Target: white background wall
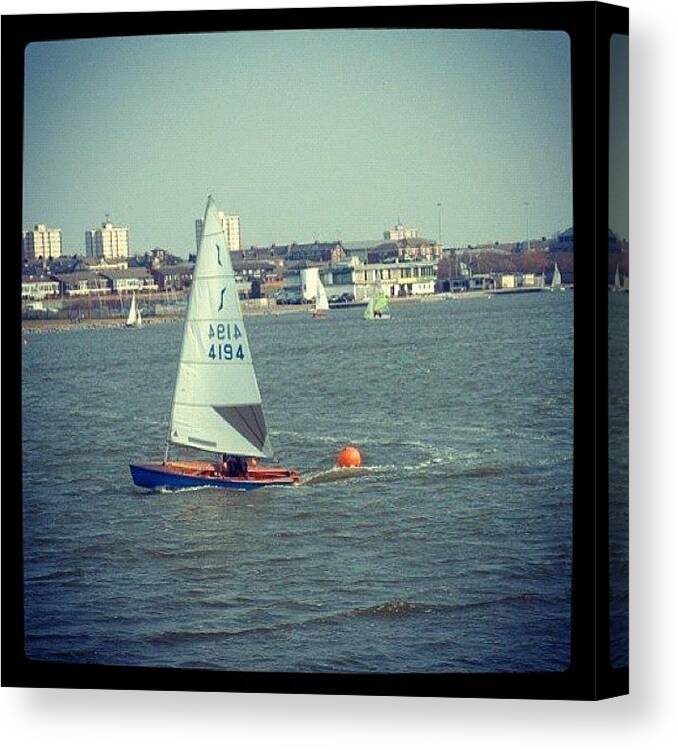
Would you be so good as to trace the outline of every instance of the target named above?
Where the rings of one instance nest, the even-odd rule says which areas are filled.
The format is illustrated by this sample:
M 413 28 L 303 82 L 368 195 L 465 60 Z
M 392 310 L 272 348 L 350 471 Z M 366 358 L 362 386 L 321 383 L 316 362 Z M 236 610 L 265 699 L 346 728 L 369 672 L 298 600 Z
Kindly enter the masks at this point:
M 676 595 L 678 500 L 676 476 L 676 403 L 677 295 L 650 277 L 659 269 L 675 274 L 675 243 L 666 239 L 674 236 L 676 153 L 675 73 L 678 68 L 675 39 L 676 9 L 671 0 L 631 0 L 631 37 L 631 142 L 633 289 L 631 298 L 632 498 L 632 696 L 597 704 L 557 702 L 162 693 L 3 689 L 0 693 L 0 724 L 6 747 L 63 749 L 185 748 L 359 748 L 403 750 L 444 747 L 537 750 L 569 748 L 666 748 L 676 741 L 678 622 Z M 91 0 L 63 0 L 55 4 L 36 0 L 3 0 L 2 13 L 53 12 L 92 12 Z M 170 0 L 144 0 L 141 6 L 128 0 L 101 0 L 96 11 L 184 8 L 186 4 Z M 201 8 L 239 7 L 223 0 L 200 0 Z M 240 6 L 275 7 L 280 3 L 246 0 Z M 321 1 L 294 0 L 295 7 L 328 4 Z M 356 3 L 334 0 L 333 5 L 351 5 Z

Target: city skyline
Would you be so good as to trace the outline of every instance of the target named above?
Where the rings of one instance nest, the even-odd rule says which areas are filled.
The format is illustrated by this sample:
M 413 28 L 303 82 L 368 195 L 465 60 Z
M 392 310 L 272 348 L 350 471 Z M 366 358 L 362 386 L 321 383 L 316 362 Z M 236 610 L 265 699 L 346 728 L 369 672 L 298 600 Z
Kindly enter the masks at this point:
M 242 246 L 322 239 L 377 239 L 399 219 L 430 239 L 438 239 L 440 202 L 444 245 L 520 240 L 526 233 L 525 201 L 529 203 L 530 235 L 550 235 L 572 224 L 569 53 L 568 36 L 556 32 L 388 31 L 247 32 L 41 43 L 29 45 L 26 55 L 24 226 L 43 223 L 62 227 L 65 252 L 81 250 L 85 228 L 105 213 L 130 229 L 131 250 L 142 251 L 158 245 L 182 255 L 192 250 L 195 219 L 208 193 L 214 193 L 225 213 L 242 217 Z

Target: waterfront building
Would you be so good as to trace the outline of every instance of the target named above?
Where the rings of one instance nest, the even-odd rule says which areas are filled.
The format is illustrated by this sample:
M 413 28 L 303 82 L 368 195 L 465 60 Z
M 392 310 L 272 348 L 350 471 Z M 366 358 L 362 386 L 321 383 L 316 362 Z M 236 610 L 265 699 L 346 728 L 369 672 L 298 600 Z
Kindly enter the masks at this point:
M 544 279 L 543 274 L 535 273 L 524 273 L 522 276 L 522 286 L 531 286 L 544 287 Z
M 416 295 L 433 294 L 435 290 L 435 264 L 431 262 L 410 260 L 406 261 L 395 260 L 391 262 L 360 264 L 347 264 L 333 268 L 331 285 L 327 290 L 329 294 L 348 292 L 357 300 L 366 299 L 371 289 L 376 285 L 380 285 L 388 297 L 398 297 Z
M 40 274 L 36 275 L 22 275 L 21 294 L 22 300 L 41 300 L 50 297 L 54 297 L 59 295 L 59 282 L 45 275 Z
M 500 285 L 502 289 L 511 288 L 517 288 L 522 285 L 522 278 L 521 274 L 515 273 L 503 273 L 500 278 Z
M 264 247 L 258 246 L 250 246 L 249 248 L 243 249 L 238 253 L 232 253 L 232 260 L 238 257 L 242 260 L 249 261 L 268 261 L 274 264 L 280 268 L 284 265 L 284 258 L 287 254 L 288 246 L 285 245 L 281 246 L 273 245 Z
M 95 271 L 78 271 L 71 273 L 56 274 L 52 275 L 52 279 L 58 282 L 60 294 L 64 296 L 83 296 L 91 294 L 108 294 L 111 290 L 108 280 L 104 278 Z
M 494 289 L 495 287 L 495 278 L 490 274 L 473 274 L 467 279 L 468 289 L 472 291 L 478 291 Z
M 129 227 L 115 227 L 107 217 L 100 228 L 92 228 L 85 231 L 86 256 L 91 257 L 102 258 L 108 261 L 128 260 L 129 256 Z
M 424 260 L 431 261 L 440 259 L 442 255 L 442 246 L 435 242 L 422 238 L 404 238 L 397 240 L 382 243 L 367 251 L 367 259 L 369 263 L 379 263 L 390 259 L 407 260 Z
M 316 240 L 312 243 L 307 243 L 301 244 L 293 243 L 289 245 L 285 257 L 285 261 L 308 261 L 316 263 L 324 263 L 337 264 L 344 260 L 346 254 L 341 242 L 320 242 Z
M 232 253 L 232 264 L 236 275 L 245 278 L 254 278 L 258 279 L 263 283 L 272 283 L 276 281 L 280 278 L 280 273 L 278 264 L 267 260 L 245 260 L 240 257 L 240 254 Z
M 406 227 L 398 222 L 390 229 L 384 232 L 383 237 L 385 240 L 394 241 L 410 239 L 414 239 L 418 237 L 418 231 L 414 228 Z
M 229 251 L 239 251 L 241 246 L 240 223 L 240 217 L 237 215 L 227 215 L 222 211 L 218 211 L 217 216 L 226 237 Z M 195 220 L 196 244 L 196 251 L 199 250 L 203 227 L 203 219 L 199 218 Z
M 185 289 L 191 286 L 194 264 L 177 264 L 175 265 L 163 266 L 151 269 L 151 273 L 161 291 L 176 291 Z
M 148 292 L 157 291 L 159 287 L 158 284 L 148 270 L 142 267 L 133 267 L 135 268 L 109 270 L 100 272 L 100 274 L 109 284 L 112 291 L 117 293 Z
M 346 259 L 356 258 L 361 262 L 365 263 L 368 262 L 368 252 L 378 246 L 383 244 L 383 240 L 363 240 L 361 241 L 355 241 L 341 242 L 345 252 Z
M 32 230 L 22 232 L 22 248 L 24 261 L 34 261 L 40 259 L 46 260 L 62 256 L 62 231 L 58 228 L 49 228 L 44 224 L 36 224 Z

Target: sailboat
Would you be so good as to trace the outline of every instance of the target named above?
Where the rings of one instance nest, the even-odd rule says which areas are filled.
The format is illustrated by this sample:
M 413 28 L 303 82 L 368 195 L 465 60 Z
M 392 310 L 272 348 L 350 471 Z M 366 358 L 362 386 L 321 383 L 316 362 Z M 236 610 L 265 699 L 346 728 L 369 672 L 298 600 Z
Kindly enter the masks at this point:
M 142 327 L 142 322 L 141 313 L 139 309 L 136 304 L 135 292 L 132 296 L 132 301 L 130 306 L 130 310 L 125 324 L 127 328 L 128 327 Z
M 553 273 L 551 285 L 551 290 L 562 289 L 562 283 L 561 274 L 556 261 L 555 266 Z
M 320 279 L 318 279 L 318 288 L 316 298 L 316 302 L 312 314 L 314 318 L 323 319 L 327 317 L 329 309 L 329 303 L 325 288 Z
M 373 289 L 369 298 L 367 307 L 364 313 L 365 320 L 378 320 L 376 319 L 387 320 L 391 318 L 388 300 L 384 291 L 380 286 L 378 289 Z
M 614 277 L 614 284 L 613 291 L 618 292 L 622 291 L 622 286 L 621 282 L 619 265 L 617 264 Z
M 174 489 L 206 486 L 242 490 L 250 490 L 272 485 L 290 485 L 299 481 L 298 472 L 280 467 L 255 467 L 252 458 L 267 458 L 271 452 L 261 399 L 239 301 L 229 247 L 211 195 L 207 203 L 200 244 L 194 269 L 172 404 L 164 461 L 155 463 L 130 463 L 133 482 L 141 487 Z M 170 445 L 183 446 L 207 453 L 225 454 L 232 458 L 248 458 L 253 466 L 233 473 L 227 472 L 218 460 L 169 460 Z

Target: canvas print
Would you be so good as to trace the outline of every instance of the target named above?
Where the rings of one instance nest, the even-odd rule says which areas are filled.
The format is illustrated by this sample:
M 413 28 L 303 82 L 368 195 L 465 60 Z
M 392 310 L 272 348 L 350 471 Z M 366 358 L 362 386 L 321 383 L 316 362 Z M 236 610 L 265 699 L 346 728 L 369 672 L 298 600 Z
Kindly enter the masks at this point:
M 556 31 L 337 29 L 117 37 L 33 43 L 26 48 L 22 264 L 22 408 L 25 652 L 34 661 L 258 672 L 329 673 L 417 673 L 562 672 L 570 666 L 572 543 L 574 234 L 572 212 L 572 140 L 569 36 Z

